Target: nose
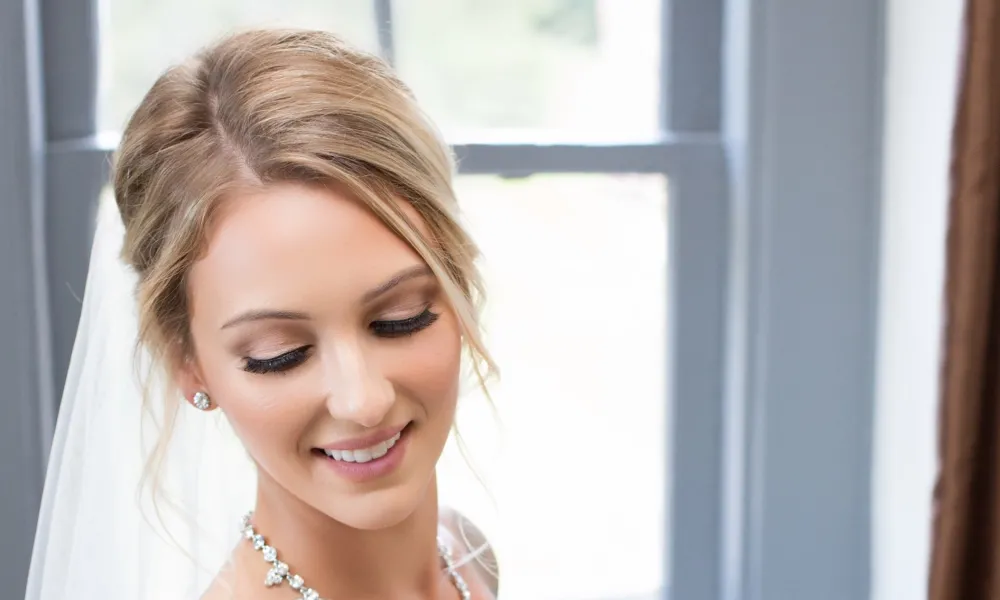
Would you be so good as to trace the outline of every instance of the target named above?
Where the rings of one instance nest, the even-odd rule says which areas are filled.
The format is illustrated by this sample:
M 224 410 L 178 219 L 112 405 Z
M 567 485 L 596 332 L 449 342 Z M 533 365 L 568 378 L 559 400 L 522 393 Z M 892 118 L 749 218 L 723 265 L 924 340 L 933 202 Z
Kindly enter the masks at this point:
M 359 343 L 342 343 L 337 345 L 329 355 L 325 369 L 326 373 L 328 394 L 326 403 L 328 411 L 335 419 L 352 421 L 366 428 L 375 427 L 383 423 L 395 400 L 395 394 L 393 386 L 378 367 L 377 362 L 367 355 Z

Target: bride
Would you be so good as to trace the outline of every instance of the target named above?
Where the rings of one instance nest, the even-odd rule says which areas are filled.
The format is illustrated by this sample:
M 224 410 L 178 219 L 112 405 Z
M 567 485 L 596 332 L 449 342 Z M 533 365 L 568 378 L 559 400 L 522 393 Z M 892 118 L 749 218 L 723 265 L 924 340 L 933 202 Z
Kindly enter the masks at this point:
M 482 533 L 459 514 L 439 509 L 435 468 L 453 424 L 464 364 L 483 382 L 494 370 L 478 330 L 476 249 L 457 218 L 451 155 L 404 86 L 383 63 L 321 32 L 268 30 L 236 34 L 163 74 L 144 98 L 125 130 L 114 168 L 114 202 L 101 205 L 82 316 L 51 457 L 28 585 L 28 600 L 185 598 L 224 599 L 496 598 L 498 570 Z

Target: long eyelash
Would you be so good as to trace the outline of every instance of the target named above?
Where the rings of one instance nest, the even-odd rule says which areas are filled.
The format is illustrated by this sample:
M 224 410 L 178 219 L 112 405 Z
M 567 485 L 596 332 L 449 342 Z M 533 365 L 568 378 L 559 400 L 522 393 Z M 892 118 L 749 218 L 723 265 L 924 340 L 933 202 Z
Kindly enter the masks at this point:
M 290 351 L 275 357 L 263 359 L 258 359 L 250 357 L 245 357 L 244 370 L 251 373 L 259 374 L 263 374 L 286 371 L 300 364 L 305 358 L 310 346 L 304 346 Z
M 440 316 L 427 308 L 420 314 L 406 319 L 377 321 L 371 323 L 370 328 L 377 336 L 389 338 L 402 337 L 412 335 L 431 326 Z M 274 373 L 287 371 L 299 365 L 305 358 L 310 346 L 304 346 L 271 358 L 259 359 L 244 356 L 244 370 L 251 373 L 258 374 Z
M 431 325 L 439 318 L 439 314 L 432 312 L 428 307 L 420 314 L 410 318 L 398 320 L 376 321 L 371 323 L 370 328 L 372 332 L 381 337 L 391 338 L 409 336 L 427 328 Z

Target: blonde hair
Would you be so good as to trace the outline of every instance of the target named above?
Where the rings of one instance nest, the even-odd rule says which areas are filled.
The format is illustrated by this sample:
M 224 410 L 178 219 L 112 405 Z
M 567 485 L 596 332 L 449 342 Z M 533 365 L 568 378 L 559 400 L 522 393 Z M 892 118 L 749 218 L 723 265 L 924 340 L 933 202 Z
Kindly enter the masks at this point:
M 417 252 L 436 275 L 461 326 L 464 345 L 480 386 L 496 371 L 483 343 L 478 319 L 483 287 L 475 265 L 478 250 L 459 222 L 452 184 L 454 163 L 448 147 L 418 107 L 410 91 L 380 59 L 350 48 L 328 32 L 291 30 L 257 30 L 232 35 L 164 73 L 145 96 L 124 131 L 114 170 L 114 194 L 126 229 L 122 257 L 138 274 L 139 341 L 156 365 L 172 369 L 192 355 L 187 306 L 186 275 L 204 249 L 206 234 L 221 200 L 242 189 L 286 182 L 338 187 L 352 195 Z M 180 402 L 179 394 L 167 394 L 161 433 L 146 469 L 147 476 L 163 458 Z M 427 233 L 423 235 L 399 208 L 398 201 L 406 202 L 419 216 Z

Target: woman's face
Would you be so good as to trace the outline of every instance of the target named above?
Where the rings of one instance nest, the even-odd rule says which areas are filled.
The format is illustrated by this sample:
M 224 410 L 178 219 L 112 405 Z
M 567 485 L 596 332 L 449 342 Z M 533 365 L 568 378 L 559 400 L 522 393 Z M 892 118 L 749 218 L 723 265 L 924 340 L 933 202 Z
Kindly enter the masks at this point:
M 355 528 L 374 529 L 395 524 L 411 513 L 425 495 L 452 424 L 457 400 L 461 347 L 460 329 L 441 289 L 420 257 L 357 202 L 330 190 L 288 184 L 270 187 L 226 205 L 211 234 L 206 254 L 189 272 L 188 291 L 195 359 L 181 377 L 188 396 L 202 388 L 225 413 L 261 471 L 261 485 L 273 485 L 335 519 Z M 402 204 L 413 222 L 420 222 L 415 212 Z

